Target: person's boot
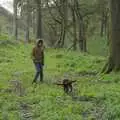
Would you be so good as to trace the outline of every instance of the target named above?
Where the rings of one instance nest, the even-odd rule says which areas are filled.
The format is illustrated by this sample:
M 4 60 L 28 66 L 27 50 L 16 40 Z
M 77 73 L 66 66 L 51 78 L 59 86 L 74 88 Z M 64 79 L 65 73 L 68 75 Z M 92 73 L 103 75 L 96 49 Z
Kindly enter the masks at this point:
M 40 76 L 40 82 L 43 82 L 43 76 Z
M 33 84 L 36 83 L 33 79 L 32 85 Z
M 35 78 L 32 82 L 32 84 L 36 83 L 37 81 Z
M 37 80 L 39 76 L 39 72 L 37 72 L 33 81 L 32 84 L 37 82 Z
M 40 82 L 43 82 L 43 71 L 41 71 L 40 74 Z

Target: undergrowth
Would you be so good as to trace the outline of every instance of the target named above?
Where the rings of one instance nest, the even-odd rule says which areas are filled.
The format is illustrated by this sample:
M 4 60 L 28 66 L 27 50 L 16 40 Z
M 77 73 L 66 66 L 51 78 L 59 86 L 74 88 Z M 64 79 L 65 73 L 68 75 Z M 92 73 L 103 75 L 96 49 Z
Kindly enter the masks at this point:
M 120 91 L 119 87 L 120 83 L 120 77 L 119 73 L 111 73 L 110 75 L 106 75 L 100 74 L 100 70 L 101 70 L 106 60 L 104 57 L 98 56 L 92 56 L 88 54 L 82 54 L 78 52 L 73 52 L 60 49 L 46 49 L 45 52 L 44 78 L 44 82 L 37 84 L 37 86 L 31 84 L 35 73 L 35 69 L 31 59 L 31 50 L 33 45 L 26 44 L 24 45 L 20 43 L 13 44 L 9 44 L 5 43 L 6 44 L 0 44 L 0 83 L 1 81 L 0 88 L 0 120 L 17 120 L 21 118 L 22 114 L 20 107 L 21 104 L 25 104 L 29 106 L 27 110 L 32 116 L 32 120 L 119 120 L 120 116 Z M 9 80 L 21 80 L 25 89 L 25 95 L 21 97 L 13 93 L 5 90 L 9 88 Z M 55 85 L 54 83 L 59 81 L 65 78 L 67 78 L 78 81 L 73 85 L 74 89 L 72 94 L 69 95 L 65 94 L 62 88 Z

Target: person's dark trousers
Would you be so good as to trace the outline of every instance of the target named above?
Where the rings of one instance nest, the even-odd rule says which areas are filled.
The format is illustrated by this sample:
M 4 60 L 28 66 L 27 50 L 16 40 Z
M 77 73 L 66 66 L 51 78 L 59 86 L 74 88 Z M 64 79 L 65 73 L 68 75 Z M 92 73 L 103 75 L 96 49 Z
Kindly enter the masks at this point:
M 34 63 L 36 69 L 36 73 L 34 79 L 32 83 L 35 83 L 39 77 L 40 75 L 40 81 L 43 81 L 43 65 L 40 63 Z

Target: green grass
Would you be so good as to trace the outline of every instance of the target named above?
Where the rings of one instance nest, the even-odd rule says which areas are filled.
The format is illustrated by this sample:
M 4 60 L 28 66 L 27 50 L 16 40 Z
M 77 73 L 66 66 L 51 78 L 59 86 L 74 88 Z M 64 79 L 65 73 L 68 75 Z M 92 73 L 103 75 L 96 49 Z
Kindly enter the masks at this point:
M 0 35 L 0 40 L 8 40 L 8 35 L 5 34 L 3 35 L 4 34 Z
M 88 54 L 82 54 L 78 52 L 67 52 L 63 50 L 46 49 L 45 54 L 45 60 L 44 73 L 45 77 L 44 79 L 44 83 L 41 83 L 35 87 L 35 86 L 31 84 L 34 76 L 35 70 L 30 56 L 32 47 L 34 45 L 30 45 L 26 44 L 24 45 L 20 44 L 4 44 L 0 45 L 0 90 L 5 89 L 9 87 L 9 80 L 21 80 L 23 83 L 24 88 L 25 86 L 26 95 L 22 97 L 17 96 L 17 95 L 5 92 L 0 92 L 0 120 L 6 120 L 4 119 L 12 120 L 16 120 L 20 119 L 21 114 L 20 113 L 20 108 L 19 103 L 25 103 L 30 106 L 29 110 L 32 114 L 33 120 L 119 120 L 120 116 L 120 88 L 119 90 L 120 82 L 120 77 L 119 73 L 113 73 L 109 75 L 104 75 L 99 73 L 103 66 L 106 60 L 104 57 L 98 56 L 92 56 Z M 69 78 L 73 80 L 78 80 L 74 85 L 74 90 L 72 95 L 66 95 L 61 87 L 54 85 L 54 81 L 55 82 L 60 80 L 64 78 Z

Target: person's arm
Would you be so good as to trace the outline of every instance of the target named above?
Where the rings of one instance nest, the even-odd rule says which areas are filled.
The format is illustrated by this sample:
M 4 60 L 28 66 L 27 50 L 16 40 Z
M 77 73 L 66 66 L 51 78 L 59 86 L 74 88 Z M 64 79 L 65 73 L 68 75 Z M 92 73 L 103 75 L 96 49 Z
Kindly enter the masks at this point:
M 35 57 L 35 48 L 33 48 L 32 50 L 31 57 L 33 61 Z
M 42 65 L 44 65 L 44 51 L 42 51 Z
M 43 44 L 42 53 L 42 65 L 44 65 L 44 50 L 45 48 Z

